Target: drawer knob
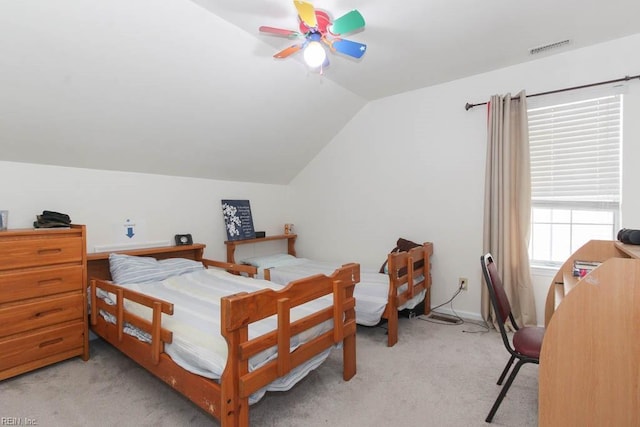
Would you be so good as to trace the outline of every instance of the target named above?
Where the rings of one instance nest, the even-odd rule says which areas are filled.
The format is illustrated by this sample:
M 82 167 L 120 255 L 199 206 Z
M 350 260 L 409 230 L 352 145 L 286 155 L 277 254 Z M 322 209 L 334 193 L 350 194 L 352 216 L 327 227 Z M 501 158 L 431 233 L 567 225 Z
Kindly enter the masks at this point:
M 41 312 L 36 313 L 34 317 L 39 318 L 43 317 L 47 315 L 53 314 L 57 312 L 59 312 L 63 310 L 62 308 L 55 308 L 53 309 Z
M 63 339 L 61 336 L 60 338 L 52 339 L 54 340 L 45 341 L 39 344 L 40 349 L 41 348 L 52 345 L 56 344 L 63 341 Z
M 47 285 L 51 285 L 62 282 L 62 278 L 57 277 L 59 278 L 54 278 L 42 280 L 38 281 L 38 285 L 46 286 Z
M 38 252 L 39 255 L 50 255 L 57 254 L 62 252 L 62 249 L 60 248 L 46 248 L 44 249 L 39 249 Z

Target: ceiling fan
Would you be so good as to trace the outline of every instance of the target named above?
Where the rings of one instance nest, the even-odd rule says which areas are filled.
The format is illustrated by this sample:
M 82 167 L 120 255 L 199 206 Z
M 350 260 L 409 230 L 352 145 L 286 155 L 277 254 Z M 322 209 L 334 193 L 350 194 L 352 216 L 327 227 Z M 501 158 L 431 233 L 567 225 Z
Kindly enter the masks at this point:
M 339 18 L 332 21 L 330 16 L 324 11 L 316 10 L 310 2 L 299 0 L 293 1 L 298 13 L 299 23 L 299 31 L 263 26 L 259 27 L 260 32 L 291 38 L 305 38 L 301 42 L 288 47 L 274 55 L 275 58 L 285 58 L 303 49 L 304 60 L 310 68 L 320 68 L 320 71 L 329 64 L 324 45 L 328 46 L 329 50 L 357 59 L 361 58 L 366 51 L 366 45 L 361 43 L 341 38 L 342 35 L 355 32 L 364 28 L 366 22 L 358 10 L 352 10 Z

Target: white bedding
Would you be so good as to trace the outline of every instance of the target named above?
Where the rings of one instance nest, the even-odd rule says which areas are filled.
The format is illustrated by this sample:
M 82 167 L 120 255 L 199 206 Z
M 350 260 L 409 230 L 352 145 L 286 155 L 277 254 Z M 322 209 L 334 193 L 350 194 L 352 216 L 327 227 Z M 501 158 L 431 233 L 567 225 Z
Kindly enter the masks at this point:
M 381 319 L 388 300 L 389 284 L 389 278 L 387 274 L 383 274 L 374 270 L 360 269 L 360 282 L 355 285 L 354 295 L 356 302 L 356 323 L 367 326 L 373 326 L 379 323 Z M 273 266 L 270 270 L 270 280 L 281 285 L 285 285 L 294 280 L 317 274 L 331 275 L 340 265 L 333 263 L 316 261 L 304 258 L 283 257 L 282 262 L 270 262 Z M 425 292 L 424 290 L 403 305 L 398 309 L 413 308 L 424 300 Z M 264 278 L 264 268 L 258 268 L 259 277 Z M 398 290 L 401 291 L 406 290 L 406 284 Z M 420 281 L 421 277 L 413 280 Z
M 173 332 L 173 342 L 165 345 L 165 351 L 178 365 L 193 373 L 214 379 L 219 379 L 225 367 L 227 356 L 227 344 L 220 332 L 220 298 L 229 295 L 244 291 L 251 292 L 266 288 L 278 290 L 284 287 L 270 281 L 252 279 L 231 274 L 221 270 L 209 269 L 169 278 L 161 282 L 123 285 L 122 286 L 163 300 L 174 304 L 174 315 L 163 315 L 162 322 L 163 327 Z M 289 389 L 309 372 L 317 367 L 329 356 L 330 348 L 251 396 L 249 400 L 250 404 L 257 402 L 267 391 L 284 391 Z M 291 322 L 332 304 L 332 296 L 328 295 L 295 308 L 291 312 Z M 328 321 L 296 336 L 291 338 L 291 350 L 332 328 L 332 321 Z M 249 325 L 249 339 L 258 336 L 277 328 L 277 319 L 273 316 Z M 271 348 L 249 359 L 249 370 L 257 368 L 275 357 L 276 349 Z M 130 301 L 125 301 L 125 309 L 150 321 L 152 312 L 149 308 Z

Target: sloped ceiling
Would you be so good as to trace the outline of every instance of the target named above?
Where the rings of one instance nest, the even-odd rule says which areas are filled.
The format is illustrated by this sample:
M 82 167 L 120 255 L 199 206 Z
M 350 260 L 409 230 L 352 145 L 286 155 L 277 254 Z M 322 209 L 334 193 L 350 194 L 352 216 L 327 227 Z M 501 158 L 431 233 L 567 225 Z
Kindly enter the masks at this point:
M 430 0 L 406 0 L 398 3 L 385 0 L 316 0 L 313 5 L 338 17 L 352 9 L 358 9 L 368 22 L 365 30 L 349 37 L 369 46 L 360 62 L 330 54 L 331 65 L 322 75 L 306 70 L 298 55 L 281 61 L 271 57 L 293 41 L 258 33 L 260 24 L 296 30 L 296 13 L 292 0 L 115 0 L 91 2 L 80 0 L 0 1 L 0 160 L 286 185 L 368 101 L 534 59 L 528 52 L 530 48 L 569 38 L 573 42 L 555 52 L 582 47 L 640 32 L 640 2 L 618 0 L 596 1 Z

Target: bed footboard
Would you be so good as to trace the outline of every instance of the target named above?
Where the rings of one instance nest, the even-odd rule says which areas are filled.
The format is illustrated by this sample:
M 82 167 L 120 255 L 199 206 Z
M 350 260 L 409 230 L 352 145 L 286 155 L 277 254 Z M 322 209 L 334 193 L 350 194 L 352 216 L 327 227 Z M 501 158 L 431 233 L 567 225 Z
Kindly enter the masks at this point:
M 388 255 L 389 283 L 390 281 L 388 303 L 384 313 L 388 321 L 388 346 L 390 347 L 396 344 L 398 340 L 398 308 L 425 290 L 424 305 L 425 315 L 430 313 L 430 295 L 431 281 L 430 258 L 433 253 L 433 243 L 426 242 L 421 246 L 414 248 L 407 252 L 396 252 Z
M 222 298 L 222 333 L 228 344 L 228 358 L 222 381 L 223 425 L 246 426 L 249 420 L 248 396 L 323 351 L 342 342 L 343 348 L 343 378 L 348 381 L 356 374 L 356 333 L 354 287 L 359 280 L 359 264 L 347 264 L 330 276 L 318 275 L 294 281 L 279 291 L 267 289 L 250 294 L 242 293 Z M 292 322 L 290 309 L 325 295 L 333 295 L 333 305 Z M 291 337 L 327 321 L 334 321 L 332 329 L 290 351 Z M 249 324 L 274 315 L 277 316 L 278 329 L 253 339 L 248 339 Z M 249 373 L 248 362 L 251 357 L 274 345 L 278 349 L 276 359 Z

